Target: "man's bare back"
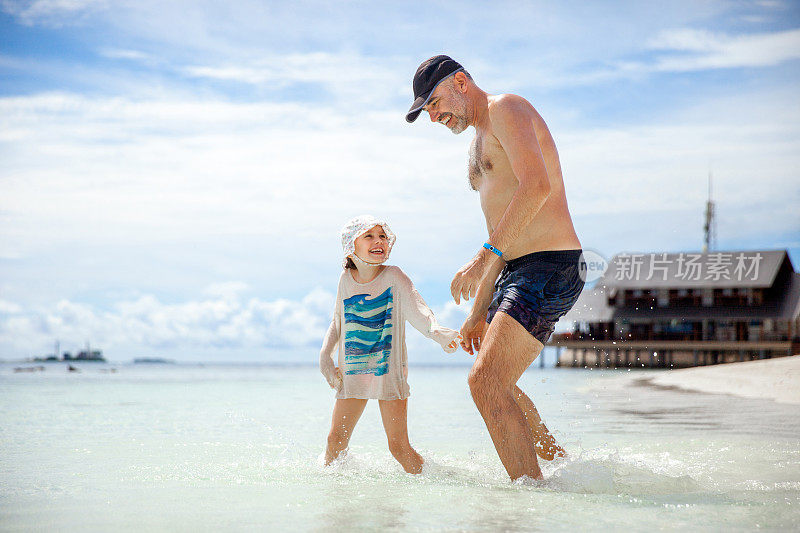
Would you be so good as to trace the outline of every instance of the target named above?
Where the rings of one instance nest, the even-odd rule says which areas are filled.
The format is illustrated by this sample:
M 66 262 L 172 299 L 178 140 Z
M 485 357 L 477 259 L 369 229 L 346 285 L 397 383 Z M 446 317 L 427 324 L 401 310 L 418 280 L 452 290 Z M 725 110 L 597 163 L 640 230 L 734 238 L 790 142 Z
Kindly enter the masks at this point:
M 568 209 L 559 159 L 555 144 L 547 126 L 537 111 L 523 97 L 507 94 L 488 97 L 490 111 L 497 100 L 511 100 L 517 112 L 526 114 L 540 147 L 546 170 L 546 176 L 550 184 L 550 194 L 529 225 L 523 228 L 517 238 L 503 253 L 504 259 L 510 260 L 532 252 L 543 250 L 563 250 L 580 248 L 581 244 L 576 234 Z M 470 186 L 478 192 L 490 237 L 505 212 L 519 184 L 505 151 L 492 131 L 492 124 L 489 120 L 485 127 L 476 126 L 476 134 L 470 146 L 468 175 Z

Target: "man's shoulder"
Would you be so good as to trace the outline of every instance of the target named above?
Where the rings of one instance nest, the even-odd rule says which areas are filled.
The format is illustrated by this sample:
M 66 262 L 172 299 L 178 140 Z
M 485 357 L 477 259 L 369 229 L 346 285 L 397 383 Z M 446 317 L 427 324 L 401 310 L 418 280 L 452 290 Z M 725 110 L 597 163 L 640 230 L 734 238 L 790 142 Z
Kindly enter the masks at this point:
M 532 105 L 524 98 L 520 96 L 512 94 L 502 94 L 491 97 L 488 109 L 488 115 L 492 133 L 499 138 L 502 135 L 507 135 L 517 131 L 521 128 L 526 128 L 535 116 L 536 112 Z
M 520 95 L 510 94 L 504 94 L 494 95 L 489 98 L 488 112 L 491 118 L 500 117 L 506 114 L 511 113 L 516 114 L 522 112 L 534 112 L 535 110 L 531 103 Z

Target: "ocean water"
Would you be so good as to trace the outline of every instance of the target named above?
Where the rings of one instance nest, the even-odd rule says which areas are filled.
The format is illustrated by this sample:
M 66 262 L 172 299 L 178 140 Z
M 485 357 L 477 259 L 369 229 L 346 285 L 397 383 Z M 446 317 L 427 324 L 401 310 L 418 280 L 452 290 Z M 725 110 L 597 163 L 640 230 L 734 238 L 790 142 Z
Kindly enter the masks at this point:
M 0 365 L 0 531 L 210 531 L 227 530 L 376 531 L 380 530 L 445 531 L 628 530 L 798 530 L 800 524 L 800 410 L 797 406 L 656 388 L 641 383 L 648 372 L 532 368 L 521 377 L 520 386 L 529 393 L 549 427 L 568 450 L 569 458 L 541 464 L 546 481 L 528 485 L 509 482 L 466 387 L 467 367 L 411 367 L 410 440 L 427 461 L 423 475 L 406 475 L 388 452 L 376 402 L 371 402 L 354 432 L 348 457 L 326 469 L 320 459 L 329 427 L 333 394 L 315 367 L 254 365 L 81 365 L 82 373 L 67 373 L 63 364 L 48 364 L 44 372 L 21 374 L 8 363 Z

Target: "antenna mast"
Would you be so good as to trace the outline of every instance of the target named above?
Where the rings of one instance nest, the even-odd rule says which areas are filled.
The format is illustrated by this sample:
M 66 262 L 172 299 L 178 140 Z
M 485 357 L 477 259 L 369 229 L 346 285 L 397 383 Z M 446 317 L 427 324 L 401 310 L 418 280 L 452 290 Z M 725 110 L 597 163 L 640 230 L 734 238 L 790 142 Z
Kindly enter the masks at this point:
M 710 251 L 715 247 L 716 243 L 715 210 L 711 195 L 712 195 L 712 173 L 709 171 L 708 182 L 708 199 L 706 203 L 704 233 L 704 241 L 703 252 L 706 253 Z

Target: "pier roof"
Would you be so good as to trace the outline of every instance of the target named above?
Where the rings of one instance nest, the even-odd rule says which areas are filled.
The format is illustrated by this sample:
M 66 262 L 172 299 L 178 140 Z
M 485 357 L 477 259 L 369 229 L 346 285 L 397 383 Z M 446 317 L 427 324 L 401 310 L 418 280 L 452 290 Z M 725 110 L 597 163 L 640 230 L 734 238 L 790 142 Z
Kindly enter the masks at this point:
M 765 319 L 796 320 L 800 315 L 800 273 L 795 272 L 787 253 L 780 251 L 717 252 L 702 254 L 676 253 L 658 254 L 617 254 L 612 259 L 607 270 L 594 287 L 585 289 L 572 309 L 562 319 L 566 321 L 607 322 L 617 319 L 640 320 L 668 320 L 673 319 L 696 320 L 708 319 L 725 320 L 761 320 Z M 647 290 L 656 289 L 752 287 L 757 288 L 773 287 L 780 273 L 780 290 L 769 292 L 761 305 L 745 306 L 723 305 L 699 306 L 672 306 L 661 307 L 656 304 L 618 307 L 609 305 L 608 298 L 620 290 L 637 289 Z M 698 279 L 684 279 L 684 270 L 678 270 L 678 258 L 683 255 L 681 268 L 687 269 L 687 256 L 702 256 L 693 263 L 701 266 L 692 268 L 699 271 Z M 707 265 L 719 265 L 719 258 L 711 259 L 714 254 L 726 254 L 732 258 L 730 271 L 725 279 L 717 268 Z M 616 273 L 630 269 L 630 258 L 637 255 L 642 257 L 638 280 L 635 273 L 631 280 Z M 759 268 L 752 267 L 748 274 L 745 266 L 740 280 L 734 271 L 740 253 L 744 258 L 742 264 L 755 261 Z M 675 264 L 652 263 L 653 259 L 660 261 L 664 257 Z M 651 265 L 656 275 L 647 280 Z

